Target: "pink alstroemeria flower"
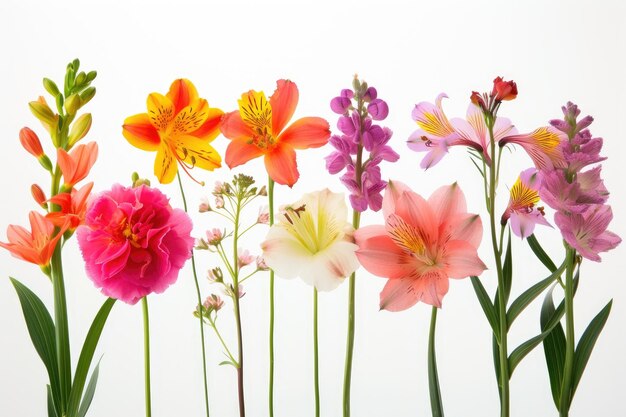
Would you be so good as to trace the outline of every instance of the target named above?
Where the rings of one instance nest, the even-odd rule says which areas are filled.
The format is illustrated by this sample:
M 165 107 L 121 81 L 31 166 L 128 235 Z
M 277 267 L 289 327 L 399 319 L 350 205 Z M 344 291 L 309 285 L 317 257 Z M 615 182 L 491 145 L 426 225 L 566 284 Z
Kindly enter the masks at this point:
M 482 112 L 478 106 L 472 103 L 468 107 L 465 120 L 458 118 L 448 119 L 443 110 L 441 102 L 443 98 L 447 98 L 446 93 L 441 93 L 436 99 L 435 104 L 427 102 L 422 102 L 416 105 L 412 113 L 412 117 L 420 128 L 412 133 L 408 140 L 408 148 L 418 152 L 428 152 L 420 164 L 422 168 L 427 169 L 438 163 L 446 155 L 450 146 L 467 146 L 482 154 L 487 164 L 491 164 L 491 157 L 489 153 L 489 133 Z M 518 133 L 508 118 L 497 118 L 494 127 L 494 137 L 497 142 L 509 135 Z
M 441 308 L 443 296 L 448 292 L 450 278 L 463 278 L 473 275 L 480 275 L 487 267 L 478 257 L 477 250 L 482 237 L 482 224 L 479 216 L 466 211 L 465 197 L 457 184 L 441 187 L 426 200 L 401 183 L 394 181 L 387 186 L 383 202 L 385 225 L 367 226 L 355 231 L 355 239 L 358 246 L 357 256 L 362 265 L 372 274 L 389 279 L 380 295 L 380 308 L 392 311 L 399 311 L 407 309 L 420 301 Z
M 555 213 L 555 221 L 562 233 L 563 237 L 568 244 L 584 257 L 593 261 L 600 262 L 601 259 L 598 253 L 608 251 L 614 249 L 621 242 L 621 238 L 613 232 L 606 230 L 613 217 L 611 207 L 607 205 L 595 205 L 588 208 L 584 213 L 580 214 L 577 213 L 567 214 L 560 212 Z
M 520 145 L 527 153 L 535 165 L 537 169 L 542 170 L 567 167 L 560 144 L 564 140 L 568 139 L 562 132 L 551 126 L 537 128 L 529 133 L 508 136 L 499 141 L 500 148 L 510 143 Z
M 537 189 L 540 182 L 536 168 L 531 168 L 522 172 L 513 186 L 510 191 L 510 197 L 508 205 L 501 219 L 501 223 L 504 227 L 509 219 L 512 232 L 523 239 L 528 237 L 533 233 L 536 224 L 551 226 L 544 218 L 545 214 L 542 207 L 535 207 L 540 200 Z

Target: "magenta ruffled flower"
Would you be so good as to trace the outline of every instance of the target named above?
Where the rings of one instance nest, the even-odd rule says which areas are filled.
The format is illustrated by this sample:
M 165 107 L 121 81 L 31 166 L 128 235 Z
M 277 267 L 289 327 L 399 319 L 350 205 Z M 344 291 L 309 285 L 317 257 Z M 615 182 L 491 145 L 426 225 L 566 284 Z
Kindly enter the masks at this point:
M 353 209 L 360 212 L 365 211 L 369 208 L 375 211 L 380 210 L 382 205 L 382 192 L 386 186 L 386 182 L 382 180 L 379 164 L 383 161 L 394 162 L 399 159 L 399 155 L 387 144 L 392 136 L 392 130 L 378 125 L 373 122 L 383 120 L 388 116 L 389 111 L 387 103 L 378 97 L 376 89 L 355 79 L 354 86 L 355 90 L 343 89 L 339 95 L 331 100 L 331 108 L 334 112 L 342 115 L 337 122 L 337 127 L 342 135 L 332 135 L 329 142 L 336 150 L 326 157 L 326 169 L 333 175 L 345 171 L 340 179 L 350 192 L 349 200 Z
M 186 260 L 190 258 L 195 239 L 191 238 L 192 222 L 188 215 L 182 210 L 172 208 L 167 198 L 160 190 L 143 185 L 135 188 L 128 188 L 116 183 L 110 191 L 105 191 L 93 199 L 86 213 L 85 225 L 78 228 L 77 235 L 79 245 L 86 264 L 87 274 L 105 295 L 132 304 L 151 293 L 161 293 L 177 280 L 178 275 Z

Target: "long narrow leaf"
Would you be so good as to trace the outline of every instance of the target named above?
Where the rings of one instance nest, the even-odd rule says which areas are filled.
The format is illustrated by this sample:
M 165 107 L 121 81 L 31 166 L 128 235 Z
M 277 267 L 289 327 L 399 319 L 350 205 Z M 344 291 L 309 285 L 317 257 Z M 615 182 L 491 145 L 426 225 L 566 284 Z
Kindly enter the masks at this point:
M 55 333 L 54 324 L 49 312 L 39 297 L 27 287 L 19 281 L 11 277 L 10 279 L 18 295 L 27 327 L 31 340 L 47 371 L 50 383 L 50 389 L 54 406 L 58 407 L 60 398 L 59 387 L 59 382 L 55 341 Z M 58 408 L 54 411 L 59 414 Z
M 78 415 L 80 401 L 82 396 L 84 386 L 97 344 L 109 314 L 116 300 L 109 297 L 103 304 L 94 319 L 87 335 L 80 354 L 70 395 L 68 410 L 68 417 L 74 417 Z
M 55 403 L 50 385 L 47 385 L 47 405 L 48 417 L 58 417 L 57 410 L 57 406 Z
M 570 399 L 570 403 L 573 398 L 585 368 L 598 338 L 605 325 L 611 310 L 613 299 L 607 303 L 607 304 L 592 320 L 579 340 L 575 353 L 574 359 L 572 381 L 572 389 Z
M 519 296 L 511 305 L 507 313 L 509 327 L 513 322 L 525 308 L 555 281 L 563 272 L 565 268 L 565 263 L 564 263 L 549 276 L 541 281 L 533 285 Z
M 512 278 L 513 270 L 512 259 L 511 236 L 510 231 L 508 235 L 508 240 L 507 249 L 505 254 L 505 258 L 503 266 L 503 279 L 504 287 L 505 305 L 508 304 L 509 299 L 512 286 Z
M 80 406 L 78 413 L 78 417 L 84 417 L 86 414 L 90 406 L 94 396 L 96 388 L 99 372 L 99 368 L 100 362 L 99 360 L 93 371 L 82 400 Z
M 495 309 L 486 291 L 479 278 L 473 275 L 470 279 L 474 290 L 485 315 L 494 334 L 499 338 L 499 325 L 498 323 Z
M 531 234 L 526 240 L 530 247 L 533 252 L 540 261 L 547 267 L 550 272 L 554 272 L 557 268 L 555 264 L 543 249 L 536 238 L 534 234 Z
M 563 327 L 559 321 L 553 328 L 552 332 L 544 339 L 543 344 L 553 400 L 557 409 L 560 407 L 560 398 L 564 367 L 566 343 Z M 547 329 L 550 320 L 554 317 L 556 312 L 552 294 L 556 284 L 554 284 L 548 291 L 543 302 L 540 317 L 541 330 L 543 331 Z

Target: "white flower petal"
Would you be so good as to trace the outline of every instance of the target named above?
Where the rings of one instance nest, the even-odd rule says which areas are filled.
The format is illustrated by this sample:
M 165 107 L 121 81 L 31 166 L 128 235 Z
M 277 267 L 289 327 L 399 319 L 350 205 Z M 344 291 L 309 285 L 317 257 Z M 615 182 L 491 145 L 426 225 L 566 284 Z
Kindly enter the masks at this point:
M 355 252 L 359 248 L 356 244 L 345 241 L 340 241 L 335 243 L 325 250 L 316 254 L 313 258 L 312 262 L 304 266 L 300 273 L 300 277 L 308 284 L 316 287 L 320 291 L 329 291 L 334 289 L 342 283 L 344 279 L 357 269 L 359 265 Z
M 263 257 L 267 265 L 274 270 L 279 277 L 291 279 L 297 277 L 302 269 L 312 262 L 313 256 L 302 244 L 280 225 L 275 225 L 270 228 L 266 240 L 262 243 Z

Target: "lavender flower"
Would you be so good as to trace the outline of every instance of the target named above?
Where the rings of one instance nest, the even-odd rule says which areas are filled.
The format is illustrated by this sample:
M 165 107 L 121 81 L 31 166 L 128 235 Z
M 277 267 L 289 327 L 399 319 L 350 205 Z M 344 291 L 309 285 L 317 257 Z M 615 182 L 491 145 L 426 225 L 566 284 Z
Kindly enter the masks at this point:
M 367 83 L 361 82 L 355 77 L 353 84 L 353 90 L 345 89 L 341 91 L 340 95 L 332 99 L 330 105 L 332 111 L 341 115 L 337 123 L 337 127 L 342 134 L 331 136 L 329 142 L 336 150 L 326 157 L 326 168 L 332 174 L 337 174 L 345 170 L 340 179 L 350 192 L 350 202 L 354 210 L 361 212 L 365 211 L 368 207 L 374 211 L 380 210 L 382 206 L 382 192 L 387 184 L 382 179 L 379 164 L 383 161 L 394 162 L 399 159 L 399 155 L 387 144 L 392 136 L 392 130 L 378 125 L 374 122 L 383 120 L 388 116 L 389 110 L 387 103 L 378 97 L 377 90 L 373 87 L 368 87 Z M 370 155 L 364 155 L 365 151 Z

